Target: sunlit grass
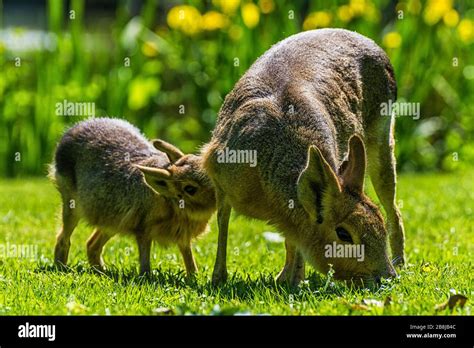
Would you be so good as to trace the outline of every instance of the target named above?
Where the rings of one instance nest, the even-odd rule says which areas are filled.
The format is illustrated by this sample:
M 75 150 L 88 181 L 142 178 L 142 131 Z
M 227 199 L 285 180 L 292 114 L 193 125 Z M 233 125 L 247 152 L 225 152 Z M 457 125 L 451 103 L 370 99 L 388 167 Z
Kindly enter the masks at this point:
M 52 185 L 43 179 L 0 181 L 0 244 L 30 244 L 38 246 L 38 259 L 0 258 L 0 314 L 10 315 L 33 314 L 141 314 L 148 315 L 169 313 L 222 314 L 249 313 L 253 314 L 314 315 L 362 315 L 381 314 L 396 315 L 433 314 L 450 315 L 450 310 L 435 312 L 435 305 L 446 301 L 451 293 L 460 293 L 470 298 L 463 309 L 456 307 L 451 313 L 469 315 L 472 310 L 471 302 L 473 295 L 472 255 L 474 243 L 472 202 L 474 198 L 473 172 L 457 175 L 401 175 L 399 182 L 399 198 L 402 202 L 407 234 L 408 267 L 400 273 L 400 278 L 386 283 L 378 290 L 355 290 L 334 282 L 308 267 L 307 280 L 295 289 L 275 285 L 274 278 L 284 262 L 284 246 L 280 243 L 271 243 L 264 238 L 263 232 L 276 230 L 261 222 L 233 216 L 230 227 L 228 266 L 230 274 L 227 284 L 219 288 L 212 287 L 210 281 L 215 254 L 217 232 L 216 219 L 212 219 L 211 232 L 196 243 L 194 248 L 200 271 L 195 281 L 187 281 L 184 276 L 184 267 L 176 248 L 164 249 L 154 246 L 152 265 L 154 272 L 149 278 L 138 277 L 137 248 L 133 240 L 118 235 L 106 245 L 104 257 L 110 270 L 105 276 L 92 273 L 87 263 L 85 242 L 92 229 L 82 223 L 73 235 L 70 257 L 71 270 L 61 273 L 51 267 L 56 233 L 59 226 L 59 196 Z

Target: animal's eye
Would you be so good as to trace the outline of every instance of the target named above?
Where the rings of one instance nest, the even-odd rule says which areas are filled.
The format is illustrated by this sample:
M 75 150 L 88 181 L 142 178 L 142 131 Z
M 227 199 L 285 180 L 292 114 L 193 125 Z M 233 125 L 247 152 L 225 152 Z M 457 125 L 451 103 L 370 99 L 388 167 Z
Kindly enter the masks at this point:
M 184 191 L 191 196 L 194 195 L 197 191 L 197 187 L 190 185 L 188 185 L 184 187 Z
M 156 179 L 155 184 L 162 187 L 166 187 L 167 186 L 165 181 L 163 180 L 157 180 Z
M 336 229 L 336 233 L 339 239 L 342 241 L 350 243 L 353 243 L 352 237 L 351 236 L 347 230 L 342 227 L 337 227 Z

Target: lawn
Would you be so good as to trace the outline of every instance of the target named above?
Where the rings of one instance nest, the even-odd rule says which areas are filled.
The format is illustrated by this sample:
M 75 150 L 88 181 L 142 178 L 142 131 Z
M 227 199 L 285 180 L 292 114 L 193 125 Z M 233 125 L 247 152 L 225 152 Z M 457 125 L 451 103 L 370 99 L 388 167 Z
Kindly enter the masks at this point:
M 378 290 L 352 289 L 333 281 L 330 276 L 318 274 L 311 267 L 307 267 L 307 280 L 297 288 L 275 285 L 274 278 L 284 263 L 284 244 L 266 236 L 275 229 L 261 222 L 235 216 L 231 219 L 228 250 L 229 281 L 222 287 L 214 288 L 210 282 L 216 247 L 217 231 L 215 216 L 211 222 L 211 232 L 195 243 L 194 250 L 200 270 L 197 278 L 189 282 L 184 276 L 184 267 L 177 249 L 154 246 L 152 262 L 153 274 L 147 278 L 138 276 L 138 251 L 134 241 L 126 237 L 117 236 L 106 245 L 104 258 L 110 270 L 104 275 L 93 273 L 87 263 L 85 243 L 92 229 L 81 223 L 73 235 L 69 261 L 72 269 L 64 272 L 57 271 L 52 266 L 55 235 L 59 225 L 59 195 L 46 179 L 0 180 L 0 243 L 3 247 L 21 244 L 37 246 L 37 257 L 32 259 L 0 256 L 0 315 L 90 315 L 94 314 L 105 315 L 137 314 L 148 315 L 187 314 L 357 315 L 379 314 L 394 315 L 472 314 L 472 300 L 474 296 L 472 254 L 474 245 L 473 220 L 474 187 L 472 171 L 462 174 L 449 174 L 404 175 L 399 178 L 399 196 L 407 234 L 407 250 L 408 264 L 397 279 L 386 282 Z M 452 309 L 435 310 L 435 306 L 446 301 L 452 293 L 462 294 L 470 298 L 464 307 L 456 306 Z

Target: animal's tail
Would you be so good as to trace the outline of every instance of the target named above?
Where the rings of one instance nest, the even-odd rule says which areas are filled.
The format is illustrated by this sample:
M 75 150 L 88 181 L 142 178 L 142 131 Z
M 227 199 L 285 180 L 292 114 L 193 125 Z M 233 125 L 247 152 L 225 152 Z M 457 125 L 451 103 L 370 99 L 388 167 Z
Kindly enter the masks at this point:
M 61 140 L 58 145 L 55 154 L 54 161 L 49 165 L 48 170 L 48 176 L 52 181 L 57 183 L 59 177 L 66 180 L 75 188 L 76 186 L 76 149 L 70 136 L 67 132 Z

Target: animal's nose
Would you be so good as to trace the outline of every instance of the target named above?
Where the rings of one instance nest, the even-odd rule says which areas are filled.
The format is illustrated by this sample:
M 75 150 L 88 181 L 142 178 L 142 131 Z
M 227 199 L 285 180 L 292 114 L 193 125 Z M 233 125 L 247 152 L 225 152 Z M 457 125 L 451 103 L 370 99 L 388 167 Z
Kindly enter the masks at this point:
M 393 278 L 397 276 L 397 274 L 395 270 L 392 266 L 389 266 L 388 269 L 380 274 L 374 276 L 374 280 L 376 283 L 376 284 L 380 285 L 381 283 L 382 278 Z

